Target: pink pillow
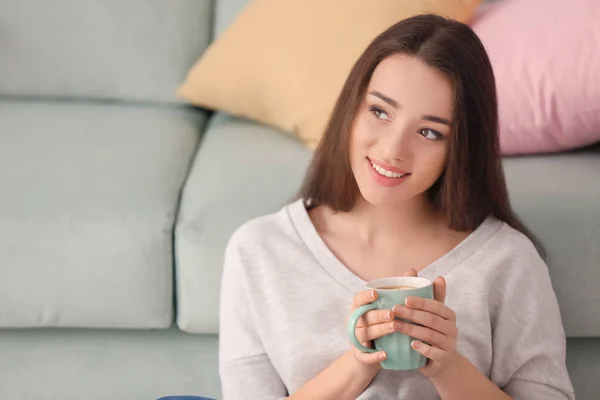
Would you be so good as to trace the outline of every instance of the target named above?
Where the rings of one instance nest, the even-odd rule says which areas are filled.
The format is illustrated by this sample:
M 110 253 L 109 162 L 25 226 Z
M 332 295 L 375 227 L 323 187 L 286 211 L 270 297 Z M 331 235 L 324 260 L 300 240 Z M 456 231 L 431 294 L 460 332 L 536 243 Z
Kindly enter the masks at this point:
M 496 78 L 499 105 L 501 150 L 504 155 L 533 153 L 556 152 L 585 146 L 600 141 L 600 0 L 503 0 L 483 6 L 471 23 L 473 29 L 481 39 L 489 54 Z

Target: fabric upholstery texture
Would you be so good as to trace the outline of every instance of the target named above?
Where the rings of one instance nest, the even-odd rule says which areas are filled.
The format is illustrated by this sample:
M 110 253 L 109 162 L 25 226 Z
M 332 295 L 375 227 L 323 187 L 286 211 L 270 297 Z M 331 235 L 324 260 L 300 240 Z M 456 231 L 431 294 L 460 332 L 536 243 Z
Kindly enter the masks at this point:
M 119 99 L 165 102 L 181 102 L 174 93 L 188 70 L 209 44 L 214 4 L 211 0 L 174 0 L 164 1 L 142 0 L 58 0 L 50 1 L 20 0 L 0 2 L 0 45 L 2 61 L 0 65 L 0 95 L 43 97 Z
M 218 370 L 218 339 L 216 335 L 190 335 L 176 329 L 158 330 L 96 330 L 54 329 L 24 330 L 0 330 L 0 398 L 5 400 L 152 400 L 169 395 L 199 395 L 217 399 L 221 398 Z
M 547 249 L 547 262 L 559 301 L 566 332 L 568 337 L 600 337 L 600 314 L 598 313 L 600 272 L 599 264 L 600 256 L 600 180 L 597 175 L 600 170 L 600 145 L 586 150 L 553 155 L 544 155 L 508 158 L 503 161 L 512 204 L 525 223 L 539 238 Z
M 311 153 L 296 140 L 270 128 L 221 114 L 212 120 L 206 131 L 184 189 L 175 235 L 175 254 L 177 270 L 177 323 L 184 331 L 198 333 L 218 333 L 218 311 L 220 283 L 225 245 L 233 231 L 249 218 L 269 213 L 278 209 L 295 196 L 309 161 Z
M 173 317 L 172 235 L 180 191 L 198 142 L 205 115 L 195 110 L 61 102 L 6 101 L 0 101 L 0 298 L 0 328 L 58 326 L 122 328 L 163 328 L 171 325 Z

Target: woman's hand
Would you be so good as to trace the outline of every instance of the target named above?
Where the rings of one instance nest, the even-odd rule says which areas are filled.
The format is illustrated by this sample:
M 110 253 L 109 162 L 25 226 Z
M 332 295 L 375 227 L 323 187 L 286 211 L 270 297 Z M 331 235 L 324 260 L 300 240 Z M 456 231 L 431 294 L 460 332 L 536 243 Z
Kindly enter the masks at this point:
M 420 369 L 421 373 L 430 378 L 438 376 L 456 364 L 460 357 L 456 350 L 458 331 L 456 324 L 456 317 L 455 312 L 444 304 L 446 293 L 446 280 L 442 277 L 437 277 L 434 282 L 434 299 L 426 299 L 410 296 L 406 300 L 406 306 L 396 305 L 393 309 L 395 316 L 423 326 L 402 323 L 398 330 L 417 339 L 412 342 L 412 348 L 429 359 L 427 365 Z M 410 276 L 416 276 L 414 269 Z
M 358 321 L 356 328 L 356 337 L 363 346 L 373 348 L 373 340 L 388 334 L 394 332 L 396 327 L 393 312 L 390 310 L 372 310 L 364 314 Z M 359 363 L 366 366 L 370 365 L 379 366 L 380 363 L 387 358 L 387 354 L 383 351 L 371 353 L 364 353 L 351 345 L 354 356 Z M 363 305 L 371 303 L 376 300 L 378 295 L 375 290 L 366 290 L 358 293 L 354 298 L 349 316 L 357 308 Z
M 372 341 L 376 339 L 399 330 L 399 323 L 392 310 L 373 310 L 364 314 L 359 320 L 356 327 L 356 338 L 366 347 L 373 348 Z M 372 353 L 364 353 L 352 346 L 352 351 L 356 359 L 363 365 L 375 365 L 380 368 L 379 364 L 387 358 L 387 354 L 383 351 Z M 375 290 L 361 291 L 355 296 L 349 316 L 357 308 L 365 304 L 368 304 L 376 300 L 378 295 Z M 404 275 L 407 276 L 416 276 L 416 271 L 412 269 Z

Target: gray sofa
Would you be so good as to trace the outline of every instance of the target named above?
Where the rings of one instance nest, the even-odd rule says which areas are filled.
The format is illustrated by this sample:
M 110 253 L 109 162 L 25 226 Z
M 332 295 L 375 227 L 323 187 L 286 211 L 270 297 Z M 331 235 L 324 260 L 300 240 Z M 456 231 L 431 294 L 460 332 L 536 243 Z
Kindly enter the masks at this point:
M 198 394 L 220 398 L 217 367 L 218 293 L 224 245 L 234 229 L 249 218 L 277 210 L 296 193 L 311 154 L 293 138 L 272 129 L 249 121 L 186 106 L 174 96 L 174 90 L 211 40 L 224 30 L 248 0 L 173 0 L 162 2 L 147 0 L 49 0 L 0 1 L 0 399 L 34 400 L 153 399 L 169 394 Z M 568 364 L 579 400 L 597 399 L 600 392 L 600 314 L 597 306 L 600 302 L 600 146 L 570 153 L 505 159 L 505 165 L 513 206 L 548 248 L 548 262 L 568 335 Z

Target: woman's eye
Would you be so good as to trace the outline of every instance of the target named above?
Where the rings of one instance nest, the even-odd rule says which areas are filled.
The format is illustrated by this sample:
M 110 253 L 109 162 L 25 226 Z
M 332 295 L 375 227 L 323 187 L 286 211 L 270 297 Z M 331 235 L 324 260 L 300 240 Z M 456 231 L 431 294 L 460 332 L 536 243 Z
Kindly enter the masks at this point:
M 431 129 L 426 128 L 418 130 L 418 133 L 425 137 L 427 139 L 433 139 L 431 140 L 440 139 L 444 136 L 443 135 L 436 131 Z
M 370 111 L 376 118 L 384 120 L 389 120 L 389 116 L 385 111 L 378 107 L 374 106 L 373 105 L 370 109 Z

